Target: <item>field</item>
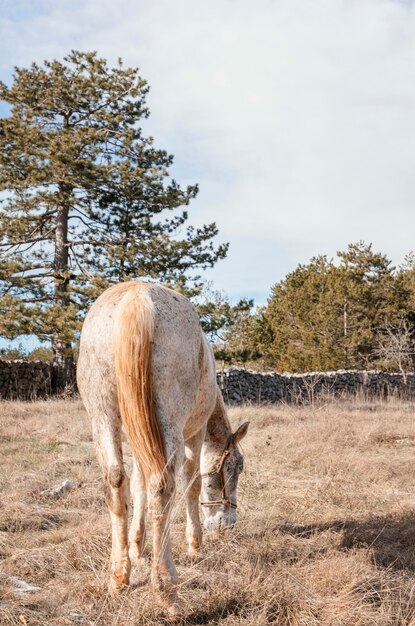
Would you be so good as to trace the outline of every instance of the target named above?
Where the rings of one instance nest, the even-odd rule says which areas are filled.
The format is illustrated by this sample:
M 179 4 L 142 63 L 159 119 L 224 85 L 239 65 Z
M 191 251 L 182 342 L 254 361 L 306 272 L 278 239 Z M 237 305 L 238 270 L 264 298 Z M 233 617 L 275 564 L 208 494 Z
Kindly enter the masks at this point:
M 308 407 L 241 408 L 229 411 L 234 426 L 249 418 L 252 426 L 243 444 L 246 469 L 240 480 L 238 522 L 234 530 L 224 535 L 206 538 L 202 557 L 193 561 L 185 553 L 183 505 L 180 488 L 172 530 L 174 552 L 179 574 L 179 590 L 184 612 L 177 624 L 255 625 L 396 626 L 415 624 L 415 404 L 396 401 L 371 403 L 347 400 Z M 169 623 L 148 587 L 150 550 L 140 570 L 133 573 L 131 588 L 115 600 L 106 595 L 106 576 L 110 547 L 110 521 L 103 498 L 99 469 L 94 456 L 88 420 L 79 401 L 54 401 L 32 403 L 1 402 L 0 431 L 0 624 L 26 626 L 136 626 Z M 76 487 L 57 498 L 46 492 L 68 478 Z M 19 579 L 39 589 L 30 591 L 19 589 Z

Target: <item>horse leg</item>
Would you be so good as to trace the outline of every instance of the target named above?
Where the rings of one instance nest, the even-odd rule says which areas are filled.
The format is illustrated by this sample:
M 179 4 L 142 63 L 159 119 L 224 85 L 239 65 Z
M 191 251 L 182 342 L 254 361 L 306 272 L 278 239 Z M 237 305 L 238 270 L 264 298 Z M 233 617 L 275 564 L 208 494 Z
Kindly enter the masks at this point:
M 183 475 L 184 489 L 186 504 L 186 538 L 188 545 L 188 553 L 191 555 L 199 554 L 202 542 L 202 529 L 199 514 L 199 499 L 201 488 L 200 463 L 200 456 L 206 428 L 203 428 L 191 438 L 185 442 L 185 458 L 183 468 Z
M 146 531 L 145 524 L 146 490 L 141 471 L 135 460 L 134 463 L 130 483 L 130 487 L 134 505 L 132 518 L 129 535 L 129 551 L 130 559 L 135 562 L 142 556 L 144 548 Z
M 120 428 L 117 414 L 112 418 L 97 418 L 93 420 L 93 434 L 99 461 L 103 472 L 104 490 L 105 499 L 110 512 L 112 531 L 112 541 L 111 564 L 109 583 L 109 592 L 114 593 L 119 591 L 129 583 L 131 565 L 128 553 L 128 520 L 129 486 L 123 463 Z
M 172 510 L 174 499 L 177 470 L 181 466 L 184 452 L 182 443 L 178 452 L 177 447 L 175 453 L 168 455 L 169 460 L 164 472 L 164 485 L 154 484 L 154 476 L 150 483 L 150 507 L 153 525 L 153 554 L 152 583 L 161 600 L 168 608 L 171 615 L 176 615 L 178 610 L 176 584 L 177 586 L 177 574 L 171 551 L 170 529 Z

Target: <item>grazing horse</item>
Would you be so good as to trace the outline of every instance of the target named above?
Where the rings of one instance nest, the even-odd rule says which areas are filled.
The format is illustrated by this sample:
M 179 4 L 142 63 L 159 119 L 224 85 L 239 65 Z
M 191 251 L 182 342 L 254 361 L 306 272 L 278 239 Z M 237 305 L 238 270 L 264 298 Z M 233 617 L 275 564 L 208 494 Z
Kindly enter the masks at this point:
M 112 549 L 109 588 L 114 593 L 129 584 L 131 562 L 142 556 L 145 538 L 145 508 L 148 495 L 153 527 L 153 553 L 152 582 L 161 599 L 173 614 L 177 611 L 176 570 L 172 557 L 170 539 L 170 519 L 177 475 L 183 466 L 186 507 L 186 537 L 190 554 L 198 552 L 201 546 L 202 532 L 199 516 L 199 498 L 205 516 L 204 527 L 209 531 L 233 526 L 236 519 L 236 487 L 244 463 L 237 443 L 247 434 L 248 422 L 232 433 L 221 393 L 217 385 L 213 353 L 201 329 L 198 317 L 193 307 L 185 297 L 160 285 L 140 282 L 119 283 L 105 291 L 91 307 L 83 326 L 77 370 L 78 387 L 91 420 L 97 455 L 103 472 L 104 492 L 112 523 Z M 130 485 L 124 467 L 121 440 L 123 426 L 133 454 L 133 466 Z M 134 507 L 131 526 L 128 534 L 129 489 L 131 485 Z

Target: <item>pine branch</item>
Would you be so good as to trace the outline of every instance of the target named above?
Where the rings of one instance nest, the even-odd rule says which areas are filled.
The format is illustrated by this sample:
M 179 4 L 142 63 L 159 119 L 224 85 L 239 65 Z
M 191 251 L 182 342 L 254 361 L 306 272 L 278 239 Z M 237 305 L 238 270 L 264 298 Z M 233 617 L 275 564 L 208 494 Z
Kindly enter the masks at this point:
M 1 210 L 1 222 L 9 236 L 1 239 L 0 252 L 10 257 L 3 280 L 11 290 L 7 297 L 14 298 L 16 310 L 22 305 L 33 311 L 42 304 L 42 315 L 36 316 L 37 332 L 52 335 L 57 342 L 71 341 L 78 329 L 90 297 L 112 281 L 145 274 L 185 285 L 184 273 L 196 268 L 210 266 L 225 255 L 226 246 L 213 246 L 210 240 L 218 234 L 215 226 L 180 232 L 180 227 L 187 221 L 187 212 L 171 216 L 170 212 L 189 203 L 197 195 L 197 185 L 182 190 L 167 174 L 174 157 L 165 151 L 153 148 L 153 138 L 143 136 L 140 122 L 149 115 L 145 101 L 147 86 L 135 69 L 110 69 L 105 61 L 93 54 L 74 51 L 61 62 L 53 61 L 24 70 L 17 69 L 13 85 L 4 94 L 12 109 L 11 116 L 1 121 L 0 148 L 1 186 L 9 195 Z M 156 215 L 169 211 L 168 217 L 157 222 Z M 12 324 L 27 327 L 28 322 L 23 320 Z M 62 311 L 58 320 L 56 310 Z
M 108 101 L 101 103 L 97 108 L 88 110 L 84 117 L 74 122 L 73 126 L 78 125 L 78 122 L 83 122 L 85 121 L 98 112 L 111 104 L 117 102 L 129 94 L 135 86 L 132 86 L 126 90 L 116 98 L 112 100 L 110 98 Z

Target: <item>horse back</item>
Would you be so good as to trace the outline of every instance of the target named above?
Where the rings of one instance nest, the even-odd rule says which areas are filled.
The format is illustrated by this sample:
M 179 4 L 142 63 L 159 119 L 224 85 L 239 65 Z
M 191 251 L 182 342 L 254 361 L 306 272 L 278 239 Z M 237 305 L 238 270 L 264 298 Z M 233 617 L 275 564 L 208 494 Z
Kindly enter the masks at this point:
M 155 407 L 163 430 L 173 425 L 187 431 L 201 426 L 214 406 L 217 392 L 214 361 L 211 349 L 202 332 L 198 316 L 193 306 L 187 298 L 165 287 L 150 283 L 128 282 L 115 285 L 105 291 L 92 306 L 85 320 L 81 338 L 77 375 L 79 388 L 83 397 L 94 398 L 90 401 L 98 405 L 102 396 L 116 401 L 116 378 L 113 343 L 115 328 L 123 300 L 130 297 L 133 291 L 138 299 L 142 296 L 151 299 L 152 306 L 151 382 Z

